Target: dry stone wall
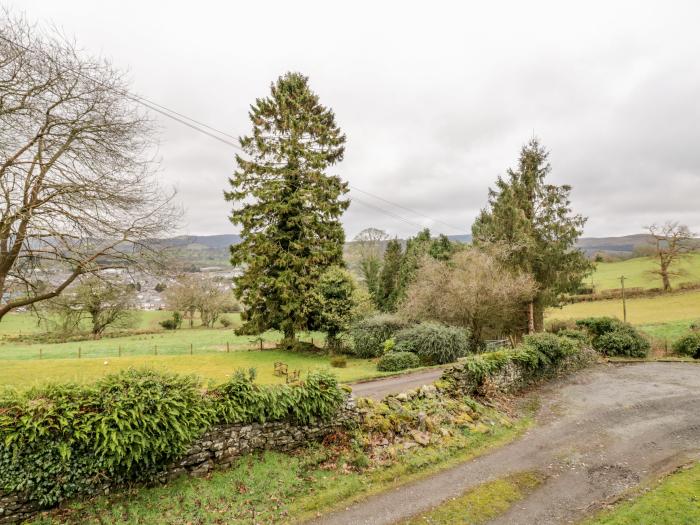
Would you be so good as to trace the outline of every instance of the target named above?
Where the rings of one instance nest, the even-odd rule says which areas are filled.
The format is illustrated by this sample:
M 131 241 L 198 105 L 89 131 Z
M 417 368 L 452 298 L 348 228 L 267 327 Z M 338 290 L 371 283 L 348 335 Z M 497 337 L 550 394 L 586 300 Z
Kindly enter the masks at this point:
M 164 468 L 153 481 L 158 482 L 166 482 L 182 475 L 202 476 L 216 468 L 224 468 L 232 464 L 240 455 L 259 450 L 270 450 L 287 451 L 321 439 L 329 434 L 359 421 L 359 412 L 352 397 L 348 398 L 331 420 L 303 426 L 284 421 L 216 426 L 203 434 L 178 461 Z M 26 494 L 7 494 L 0 491 L 0 525 L 20 523 L 32 517 L 41 510 L 37 504 L 29 500 Z M 117 487 L 106 485 L 102 489 L 106 493 Z

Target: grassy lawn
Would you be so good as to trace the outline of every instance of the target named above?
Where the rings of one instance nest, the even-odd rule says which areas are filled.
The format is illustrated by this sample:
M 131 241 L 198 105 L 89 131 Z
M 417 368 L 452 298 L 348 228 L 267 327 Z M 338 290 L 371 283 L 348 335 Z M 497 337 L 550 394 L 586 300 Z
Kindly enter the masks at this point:
M 588 285 L 592 285 L 596 291 L 620 288 L 620 276 L 626 276 L 625 286 L 631 288 L 635 287 L 646 288 L 658 288 L 662 286 L 661 279 L 650 272 L 656 268 L 655 261 L 646 257 L 641 257 L 618 262 L 609 262 L 597 263 L 595 272 L 586 281 Z M 682 271 L 683 275 L 671 279 L 673 286 L 683 283 L 700 282 L 700 254 L 692 254 L 676 266 Z
M 65 381 L 88 382 L 125 368 L 146 366 L 156 369 L 167 370 L 183 374 L 194 374 L 217 383 L 227 380 L 232 372 L 239 368 L 247 369 L 255 368 L 257 372 L 257 381 L 263 383 L 275 383 L 284 382 L 285 378 L 274 375 L 274 363 L 280 361 L 287 364 L 289 370 L 300 370 L 302 379 L 308 371 L 323 369 L 332 372 L 341 382 L 347 382 L 390 374 L 377 371 L 375 362 L 368 359 L 347 359 L 347 368 L 330 368 L 330 356 L 324 355 L 266 350 L 262 351 L 234 351 L 227 353 L 192 355 L 138 356 L 106 358 L 24 360 L 0 360 L 0 385 L 16 387 L 25 387 L 49 381 Z
M 637 325 L 648 325 L 676 321 L 700 319 L 700 291 L 686 292 L 645 298 L 635 298 L 627 300 L 627 318 L 630 323 Z M 567 305 L 562 308 L 552 308 L 547 311 L 547 319 L 576 319 L 593 316 L 608 316 L 622 318 L 622 300 L 604 300 L 600 301 L 583 302 Z
M 585 525 L 695 525 L 700 523 L 700 463 L 693 467 L 670 475 L 649 491 L 629 501 L 624 502 L 586 522 Z
M 64 509 L 35 520 L 33 525 L 80 524 L 168 525 L 173 524 L 226 524 L 299 523 L 330 509 L 342 507 L 361 498 L 416 480 L 477 456 L 517 438 L 533 421 L 527 416 L 514 425 L 493 427 L 488 433 L 464 432 L 443 443 L 401 451 L 391 465 L 367 469 L 355 468 L 357 455 L 351 448 L 346 448 L 337 456 L 332 447 L 313 445 L 292 454 L 271 452 L 243 457 L 234 467 L 225 471 L 216 472 L 208 479 L 182 477 L 163 487 L 133 489 L 83 502 L 77 502 Z
M 515 503 L 523 499 L 537 487 L 542 481 L 542 477 L 536 473 L 528 472 L 523 472 L 482 484 L 468 491 L 461 496 L 451 500 L 426 513 L 414 517 L 406 521 L 403 525 L 479 525 L 487 522 L 505 512 Z

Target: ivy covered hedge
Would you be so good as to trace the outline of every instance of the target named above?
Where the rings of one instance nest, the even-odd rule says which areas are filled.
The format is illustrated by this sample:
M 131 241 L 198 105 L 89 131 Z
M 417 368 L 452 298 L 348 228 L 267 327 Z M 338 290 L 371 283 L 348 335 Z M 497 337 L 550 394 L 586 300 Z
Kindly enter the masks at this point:
M 585 342 L 573 337 L 559 336 L 547 332 L 525 336 L 523 343 L 514 349 L 509 349 L 470 355 L 444 371 L 442 381 L 449 389 L 468 395 L 478 394 L 487 382 L 493 383 L 496 388 L 503 391 L 512 391 L 542 379 L 554 376 L 563 371 L 581 368 L 595 361 L 595 352 L 587 348 Z
M 228 383 L 206 391 L 195 377 L 133 369 L 106 377 L 92 385 L 50 385 L 21 392 L 7 390 L 0 393 L 0 491 L 25 493 L 39 505 L 49 507 L 74 496 L 95 494 L 107 486 L 132 481 L 149 480 L 188 449 L 194 440 L 214 425 L 225 423 L 247 423 L 283 420 L 304 424 L 332 418 L 346 397 L 333 376 L 315 372 L 298 385 L 257 386 L 250 375 L 238 371 Z

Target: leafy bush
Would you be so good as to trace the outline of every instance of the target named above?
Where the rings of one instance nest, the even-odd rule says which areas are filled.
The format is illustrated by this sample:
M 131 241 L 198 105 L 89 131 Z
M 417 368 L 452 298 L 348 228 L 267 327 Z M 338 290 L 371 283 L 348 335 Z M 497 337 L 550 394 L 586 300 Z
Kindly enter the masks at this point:
M 232 321 L 229 318 L 225 317 L 221 317 L 219 321 L 223 328 L 228 328 L 232 325 Z
M 206 430 L 219 423 L 245 423 L 272 420 L 288 420 L 305 424 L 317 419 L 327 419 L 335 413 L 345 396 L 333 377 L 322 373 L 313 373 L 299 385 L 259 386 L 253 383 L 251 375 L 238 371 L 229 382 L 209 392 L 203 392 L 199 381 L 193 377 L 152 371 L 131 369 L 102 379 L 93 385 L 50 385 L 20 393 L 8 390 L 0 392 L 0 491 L 28 493 L 31 500 L 43 506 L 49 506 L 78 495 L 90 495 L 99 492 L 105 482 L 118 483 L 152 479 L 155 473 L 182 454 Z
M 182 315 L 178 312 L 173 312 L 171 319 L 167 319 L 159 322 L 160 326 L 167 330 L 175 330 L 180 328 L 182 324 Z
M 606 356 L 646 357 L 650 349 L 650 343 L 633 327 L 617 319 L 608 317 L 594 317 L 576 321 L 577 325 L 585 328 L 592 337 L 592 347 Z
M 462 328 L 447 326 L 438 323 L 426 322 L 402 330 L 396 333 L 394 337 L 396 344 L 395 351 L 406 352 L 412 352 L 418 355 L 424 364 L 442 364 L 456 361 L 460 357 L 465 355 L 470 351 L 469 332 Z
M 615 330 L 604 334 L 593 341 L 593 345 L 595 349 L 608 356 L 615 356 L 636 357 L 643 358 L 647 356 L 650 349 L 650 343 L 637 331 L 633 327 L 623 326 Z
M 398 351 L 396 352 L 390 352 L 381 357 L 377 365 L 377 369 L 380 371 L 397 371 L 416 367 L 420 366 L 420 359 L 415 353 Z
M 382 354 L 383 344 L 386 340 L 391 338 L 396 332 L 406 327 L 408 323 L 397 316 L 386 314 L 381 314 L 361 320 L 352 327 L 350 332 L 354 343 L 354 347 L 353 352 L 359 357 L 365 358 L 376 357 Z
M 673 343 L 672 348 L 676 354 L 692 357 L 696 359 L 700 359 L 700 332 L 693 331 L 686 334 Z
M 331 367 L 338 368 L 346 368 L 347 366 L 347 359 L 345 356 L 339 355 L 340 356 L 335 356 L 330 359 L 330 363 Z
M 591 317 L 589 318 L 581 319 L 576 321 L 576 325 L 586 329 L 594 338 L 613 331 L 626 325 L 618 319 L 610 317 Z
M 581 330 L 564 329 L 559 331 L 556 335 L 560 337 L 565 337 L 571 339 L 580 343 L 581 344 L 590 343 L 590 338 L 587 333 Z

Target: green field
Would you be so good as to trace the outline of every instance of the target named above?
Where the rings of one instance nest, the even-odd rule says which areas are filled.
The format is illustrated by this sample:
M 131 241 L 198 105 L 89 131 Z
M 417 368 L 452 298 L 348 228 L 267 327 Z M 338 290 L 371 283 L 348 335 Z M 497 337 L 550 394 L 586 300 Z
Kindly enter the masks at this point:
M 662 481 L 658 486 L 638 497 L 617 505 L 613 510 L 604 512 L 593 519 L 586 521 L 584 525 L 695 525 L 700 523 L 700 463 L 691 468 L 671 475 Z
M 321 353 L 297 353 L 277 351 L 273 348 L 281 338 L 280 332 L 270 331 L 261 335 L 264 350 L 260 350 L 260 340 L 251 336 L 237 336 L 232 329 L 194 327 L 171 331 L 161 330 L 157 322 L 170 316 L 169 312 L 141 312 L 137 329 L 154 331 L 152 333 L 61 343 L 43 343 L 8 340 L 7 337 L 42 333 L 34 317 L 27 313 L 10 314 L 0 324 L 0 360 L 0 385 L 23 387 L 50 381 L 66 381 L 87 382 L 125 368 L 146 366 L 185 374 L 190 373 L 215 382 L 225 381 L 237 369 L 256 368 L 259 383 L 284 383 L 285 378 L 274 375 L 274 362 L 286 363 L 289 370 L 299 370 L 302 376 L 312 370 L 331 370 L 343 383 L 388 374 L 378 372 L 374 361 L 366 359 L 348 359 L 346 368 L 330 368 L 330 357 Z M 325 337 L 319 333 L 300 333 L 300 339 L 322 345 Z M 239 320 L 238 314 L 229 314 L 229 318 L 237 324 Z
M 324 370 L 332 372 L 340 381 L 347 382 L 390 374 L 378 372 L 374 361 L 366 359 L 348 359 L 346 368 L 330 368 L 330 357 L 324 355 L 296 353 L 271 350 L 263 351 L 238 351 L 227 353 L 193 355 L 143 356 L 104 358 L 32 360 L 0 360 L 0 385 L 19 387 L 31 386 L 50 381 L 62 382 L 66 381 L 89 382 L 110 373 L 131 367 L 147 367 L 185 374 L 195 374 L 201 378 L 219 383 L 227 380 L 236 369 L 256 368 L 257 374 L 257 381 L 261 383 L 277 383 L 284 382 L 285 378 L 274 375 L 274 363 L 279 361 L 287 364 L 290 371 L 299 369 L 302 378 L 311 370 Z
M 627 320 L 631 323 L 637 325 L 646 325 L 700 319 L 700 290 L 691 292 L 678 293 L 641 298 L 627 299 Z M 622 300 L 618 299 L 613 300 L 607 300 L 583 302 L 567 305 L 562 308 L 553 308 L 548 310 L 546 316 L 548 320 L 559 319 L 577 319 L 594 316 L 607 316 L 623 318 Z
M 607 262 L 597 263 L 595 272 L 586 280 L 586 284 L 593 287 L 596 292 L 620 288 L 620 276 L 625 275 L 625 286 L 629 288 L 658 288 L 662 286 L 661 279 L 650 272 L 657 267 L 655 261 L 648 257 L 641 257 L 618 262 Z M 682 271 L 682 275 L 671 278 L 672 285 L 676 286 L 683 283 L 695 283 L 700 282 L 700 253 L 694 253 L 678 263 L 677 268 Z

